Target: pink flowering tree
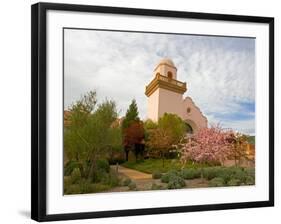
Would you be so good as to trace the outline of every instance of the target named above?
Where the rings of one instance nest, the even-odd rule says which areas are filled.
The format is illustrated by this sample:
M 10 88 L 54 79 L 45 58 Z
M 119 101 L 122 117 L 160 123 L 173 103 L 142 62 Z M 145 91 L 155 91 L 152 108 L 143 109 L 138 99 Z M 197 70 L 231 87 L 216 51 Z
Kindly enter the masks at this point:
M 183 164 L 190 160 L 202 165 L 208 163 L 215 163 L 219 162 L 223 165 L 227 157 L 231 155 L 233 146 L 234 135 L 233 131 L 229 130 L 224 130 L 218 125 L 207 128 L 203 128 L 201 129 L 191 137 L 185 139 L 185 143 L 181 144 L 181 160 Z

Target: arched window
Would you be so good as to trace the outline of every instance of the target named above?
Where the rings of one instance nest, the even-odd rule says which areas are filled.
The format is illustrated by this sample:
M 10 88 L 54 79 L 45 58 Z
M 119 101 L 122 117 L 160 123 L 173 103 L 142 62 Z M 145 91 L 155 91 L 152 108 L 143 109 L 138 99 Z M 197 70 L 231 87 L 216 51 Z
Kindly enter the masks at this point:
M 186 123 L 185 122 L 186 126 L 186 133 L 191 134 L 193 134 L 193 129 L 190 124 Z
M 172 76 L 172 72 L 168 71 L 167 76 L 168 74 L 168 78 L 172 79 L 173 75 Z

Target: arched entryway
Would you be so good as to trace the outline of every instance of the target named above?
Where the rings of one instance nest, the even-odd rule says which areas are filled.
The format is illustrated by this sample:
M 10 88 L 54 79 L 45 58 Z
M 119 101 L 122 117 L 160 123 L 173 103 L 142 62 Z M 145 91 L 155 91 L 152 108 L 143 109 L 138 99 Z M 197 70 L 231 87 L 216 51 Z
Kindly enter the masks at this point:
M 193 130 L 190 124 L 186 123 L 185 122 L 186 128 L 186 133 L 189 134 L 193 134 Z
M 197 130 L 197 125 L 191 120 L 185 120 L 186 128 L 186 132 L 189 134 L 194 134 Z

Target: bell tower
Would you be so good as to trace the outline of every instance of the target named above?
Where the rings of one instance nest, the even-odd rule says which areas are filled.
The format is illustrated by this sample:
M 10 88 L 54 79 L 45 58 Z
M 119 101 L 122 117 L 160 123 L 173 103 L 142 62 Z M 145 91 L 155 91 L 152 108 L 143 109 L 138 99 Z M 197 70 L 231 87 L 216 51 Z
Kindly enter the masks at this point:
M 165 113 L 182 114 L 182 109 L 181 107 L 183 99 L 183 94 L 187 91 L 186 83 L 177 80 L 177 69 L 174 64 L 172 60 L 167 58 L 164 58 L 158 63 L 153 72 L 153 79 L 146 87 L 145 93 L 148 98 L 148 115 L 147 113 L 148 118 L 154 121 L 158 121 L 159 118 Z

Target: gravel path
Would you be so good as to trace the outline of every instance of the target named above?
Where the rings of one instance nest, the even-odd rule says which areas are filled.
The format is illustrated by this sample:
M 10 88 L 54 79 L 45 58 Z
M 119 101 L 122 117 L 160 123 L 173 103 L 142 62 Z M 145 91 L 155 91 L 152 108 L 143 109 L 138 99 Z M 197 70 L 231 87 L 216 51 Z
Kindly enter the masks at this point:
M 144 173 L 139 171 L 124 167 L 119 165 L 118 168 L 118 173 L 127 177 L 133 180 L 133 181 L 140 180 L 148 179 L 152 179 L 152 175 L 150 174 Z M 116 165 L 112 165 L 111 168 L 115 170 L 117 170 L 117 166 Z

